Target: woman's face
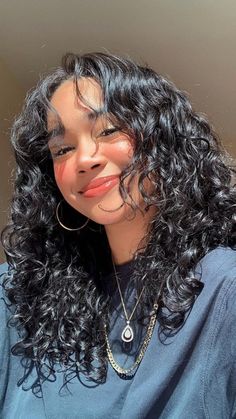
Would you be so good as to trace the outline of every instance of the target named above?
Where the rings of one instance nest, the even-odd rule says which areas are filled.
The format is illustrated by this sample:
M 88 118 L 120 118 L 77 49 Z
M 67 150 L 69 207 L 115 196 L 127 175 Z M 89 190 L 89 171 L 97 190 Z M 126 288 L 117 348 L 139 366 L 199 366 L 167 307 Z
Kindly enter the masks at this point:
M 78 81 L 78 86 L 83 98 L 83 103 L 77 96 L 74 83 L 71 79 L 63 82 L 54 93 L 51 99 L 51 103 L 59 115 L 61 122 L 60 126 L 56 115 L 52 112 L 48 112 L 48 129 L 50 133 L 48 145 L 52 156 L 56 183 L 65 200 L 72 207 L 85 216 L 102 225 L 122 222 L 133 213 L 129 205 L 123 203 L 119 190 L 119 178 L 109 183 L 107 188 L 98 189 L 85 193 L 81 193 L 88 183 L 95 179 L 108 176 L 119 175 L 130 162 L 133 155 L 133 138 L 115 129 L 104 114 L 95 119 L 93 112 L 85 103 L 97 110 L 102 108 L 102 94 L 100 86 L 93 79 L 83 78 Z M 144 208 L 143 201 L 138 189 L 136 177 L 130 184 L 130 190 L 134 201 Z M 124 185 L 127 185 L 129 177 L 125 179 Z M 104 210 L 114 210 L 118 210 L 113 212 L 107 212 Z M 131 202 L 130 197 L 127 202 Z

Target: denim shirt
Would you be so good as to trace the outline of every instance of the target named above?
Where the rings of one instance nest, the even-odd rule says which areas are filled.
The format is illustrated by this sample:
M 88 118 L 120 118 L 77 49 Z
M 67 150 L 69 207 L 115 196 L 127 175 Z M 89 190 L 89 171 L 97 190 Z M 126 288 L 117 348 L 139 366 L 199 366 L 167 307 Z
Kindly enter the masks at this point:
M 26 380 L 22 384 L 18 383 L 24 372 L 24 366 L 19 356 L 11 355 L 10 347 L 19 340 L 17 332 L 13 327 L 7 327 L 6 324 L 9 313 L 2 298 L 0 303 L 0 419 L 102 419 L 106 418 L 135 419 L 152 419 L 156 418 L 167 419 L 197 419 L 206 418 L 219 419 L 236 418 L 236 252 L 229 248 L 218 247 L 207 254 L 196 267 L 196 271 L 202 271 L 201 280 L 204 286 L 193 307 L 184 325 L 177 334 L 169 338 L 163 344 L 158 337 L 158 322 L 157 322 L 150 342 L 135 375 L 129 380 L 122 379 L 109 364 L 106 381 L 102 384 L 96 385 L 76 376 L 68 385 L 68 390 L 59 391 L 63 384 L 63 376 L 60 366 L 55 366 L 55 378 L 46 380 L 41 386 L 41 390 L 37 396 L 33 394 L 32 388 L 37 378 L 37 372 L 34 367 Z M 124 324 L 124 317 L 121 311 L 115 309 L 111 331 L 109 338 L 113 353 L 118 364 L 127 367 L 133 363 L 135 351 L 125 354 L 119 341 Z M 131 265 L 127 263 L 118 267 L 122 280 L 130 274 Z M 137 327 L 136 333 L 138 343 L 144 338 Z M 6 263 L 0 266 L 0 274 L 6 272 L 8 267 Z M 133 307 L 132 292 L 127 302 Z

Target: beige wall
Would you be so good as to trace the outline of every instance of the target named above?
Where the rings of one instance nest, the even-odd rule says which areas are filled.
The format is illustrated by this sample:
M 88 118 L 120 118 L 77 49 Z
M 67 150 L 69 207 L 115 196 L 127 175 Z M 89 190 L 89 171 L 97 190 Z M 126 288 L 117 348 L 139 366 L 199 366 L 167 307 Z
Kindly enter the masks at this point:
M 9 133 L 13 118 L 19 111 L 22 105 L 24 96 L 24 91 L 4 63 L 0 59 L 0 230 L 6 224 L 9 201 L 11 197 L 12 187 L 11 177 L 14 166 L 14 160 L 11 151 L 9 140 Z M 0 262 L 5 261 L 5 256 L 2 248 L 0 245 Z

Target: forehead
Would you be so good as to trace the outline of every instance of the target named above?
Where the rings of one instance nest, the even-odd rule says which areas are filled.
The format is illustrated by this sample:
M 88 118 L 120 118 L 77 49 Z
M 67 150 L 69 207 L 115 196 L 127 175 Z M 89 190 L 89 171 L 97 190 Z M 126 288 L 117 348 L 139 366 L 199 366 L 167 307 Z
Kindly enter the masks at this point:
M 70 113 L 72 109 L 80 111 L 87 113 L 91 113 L 91 109 L 100 109 L 103 103 L 102 92 L 100 85 L 92 78 L 82 78 L 77 81 L 77 85 L 80 93 L 82 97 L 82 101 L 79 97 L 76 90 L 76 83 L 72 80 L 67 80 L 62 83 L 56 90 L 53 94 L 51 98 L 50 102 L 54 109 L 56 110 L 60 117 L 66 112 Z M 47 120 L 49 125 L 54 122 L 57 118 L 53 111 L 49 110 L 47 114 Z

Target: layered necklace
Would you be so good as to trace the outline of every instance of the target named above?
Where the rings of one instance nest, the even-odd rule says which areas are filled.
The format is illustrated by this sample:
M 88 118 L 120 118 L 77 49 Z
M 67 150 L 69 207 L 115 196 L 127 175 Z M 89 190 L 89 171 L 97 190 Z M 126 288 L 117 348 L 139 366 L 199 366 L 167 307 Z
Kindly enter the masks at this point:
M 106 342 L 106 346 L 108 358 L 110 363 L 115 371 L 123 376 L 127 376 L 131 374 L 135 368 L 139 365 L 143 358 L 148 345 L 151 339 L 155 325 L 158 307 L 158 305 L 156 301 L 153 306 L 153 313 L 151 315 L 146 335 L 140 350 L 139 354 L 136 359 L 133 365 L 126 369 L 119 366 L 115 360 L 111 350 L 111 348 L 107 334 L 106 325 L 104 325 L 104 329 Z M 142 290 L 132 311 L 130 315 L 128 315 L 127 310 L 125 306 L 124 299 L 121 290 L 119 279 L 116 270 L 114 262 L 112 257 L 112 262 L 116 280 L 124 313 L 125 314 L 126 324 L 121 334 L 121 340 L 126 343 L 132 342 L 135 337 L 133 328 L 132 328 L 130 323 L 143 293 L 145 286 L 143 286 Z

